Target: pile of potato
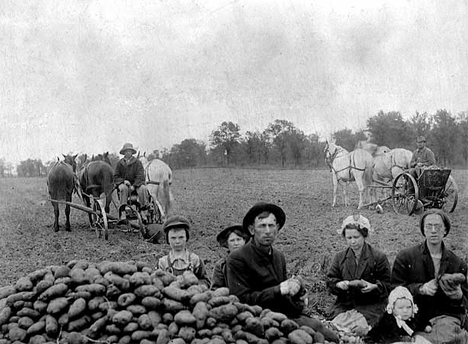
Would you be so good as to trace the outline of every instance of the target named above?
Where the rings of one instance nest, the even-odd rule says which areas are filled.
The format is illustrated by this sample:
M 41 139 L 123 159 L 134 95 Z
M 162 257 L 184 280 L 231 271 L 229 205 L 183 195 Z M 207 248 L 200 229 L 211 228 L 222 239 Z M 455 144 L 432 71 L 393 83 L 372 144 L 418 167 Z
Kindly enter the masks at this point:
M 323 335 L 308 327 L 300 327 L 283 314 L 241 303 L 236 296 L 230 295 L 227 287 L 211 291 L 199 284 L 193 273 L 187 272 L 177 277 L 154 268 L 143 262 L 112 262 L 92 263 L 85 261 L 71 261 L 65 266 L 52 266 L 37 270 L 18 280 L 15 285 L 0 288 L 0 344 L 13 343 L 41 344 L 46 343 L 94 343 L 189 344 L 249 344 L 300 344 L 325 343 Z

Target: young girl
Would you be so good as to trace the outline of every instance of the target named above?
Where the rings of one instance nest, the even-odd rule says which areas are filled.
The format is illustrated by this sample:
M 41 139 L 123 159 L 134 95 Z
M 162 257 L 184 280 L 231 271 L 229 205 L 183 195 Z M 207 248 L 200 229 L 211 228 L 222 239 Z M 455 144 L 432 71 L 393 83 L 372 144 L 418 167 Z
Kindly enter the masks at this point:
M 403 342 L 412 342 L 415 328 L 414 317 L 418 310 L 417 305 L 413 303 L 413 298 L 408 289 L 402 286 L 397 286 L 389 295 L 386 311 L 382 316 L 379 321 L 368 334 L 368 341 L 384 343 Z

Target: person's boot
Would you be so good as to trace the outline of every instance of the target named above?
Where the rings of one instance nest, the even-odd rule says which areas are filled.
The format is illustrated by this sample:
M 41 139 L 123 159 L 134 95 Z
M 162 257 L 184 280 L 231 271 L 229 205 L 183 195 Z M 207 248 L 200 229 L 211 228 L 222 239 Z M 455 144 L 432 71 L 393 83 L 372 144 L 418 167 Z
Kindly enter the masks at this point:
M 118 225 L 123 224 L 127 224 L 128 222 L 126 215 L 126 211 L 125 210 L 120 213 L 120 215 L 119 220 L 117 224 Z

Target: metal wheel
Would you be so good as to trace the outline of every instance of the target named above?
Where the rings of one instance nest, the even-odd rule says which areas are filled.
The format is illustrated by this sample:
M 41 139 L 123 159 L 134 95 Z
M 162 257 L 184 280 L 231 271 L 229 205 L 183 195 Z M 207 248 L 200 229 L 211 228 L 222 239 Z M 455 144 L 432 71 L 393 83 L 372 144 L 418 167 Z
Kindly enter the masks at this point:
M 453 177 L 449 175 L 443 194 L 443 200 L 444 206 L 443 204 L 442 209 L 448 212 L 452 213 L 455 209 L 458 202 L 458 187 Z
M 161 207 L 161 206 L 152 196 L 151 200 L 153 211 L 152 219 L 153 221 L 152 223 L 158 224 L 162 224 L 163 222 L 162 214 L 163 214 Z
M 406 173 L 401 173 L 403 174 L 398 175 L 393 182 L 392 191 L 392 203 L 395 213 L 405 215 L 412 215 L 415 211 L 418 205 L 419 195 L 419 189 L 417 184 L 414 178 L 410 174 Z
M 108 222 L 107 215 L 104 209 L 105 209 L 104 202 L 106 201 L 101 199 L 98 200 L 94 199 L 93 204 L 93 209 L 95 213 L 96 214 L 92 214 L 93 222 L 95 229 L 97 237 L 100 238 L 102 235 L 102 231 L 104 231 L 104 236 L 105 240 L 108 240 Z
M 137 210 L 135 213 L 137 218 L 139 227 L 139 231 L 143 239 L 145 239 L 147 236 L 147 232 L 145 224 L 143 222 L 141 215 Z

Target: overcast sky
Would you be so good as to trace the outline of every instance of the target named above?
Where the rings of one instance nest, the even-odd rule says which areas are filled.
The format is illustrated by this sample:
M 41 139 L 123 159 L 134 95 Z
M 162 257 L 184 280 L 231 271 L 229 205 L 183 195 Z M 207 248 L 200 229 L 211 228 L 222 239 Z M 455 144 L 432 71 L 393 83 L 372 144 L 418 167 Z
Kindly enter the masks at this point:
M 366 119 L 382 111 L 400 111 L 406 119 L 417 111 L 432 114 L 438 109 L 446 109 L 454 114 L 468 110 L 468 6 L 466 1 L 368 1 L 220 0 L 78 1 L 74 0 L 30 1 L 2 0 L 0 8 L 0 157 L 12 162 L 38 157 L 45 162 L 63 153 L 97 153 L 105 151 L 117 152 L 127 140 L 145 151 L 169 147 L 189 137 L 208 142 L 210 133 L 225 120 L 239 124 L 243 133 L 248 130 L 262 130 L 277 118 L 290 120 L 307 134 L 317 133 L 325 137 L 332 132 L 346 127 L 356 130 L 366 127 Z

